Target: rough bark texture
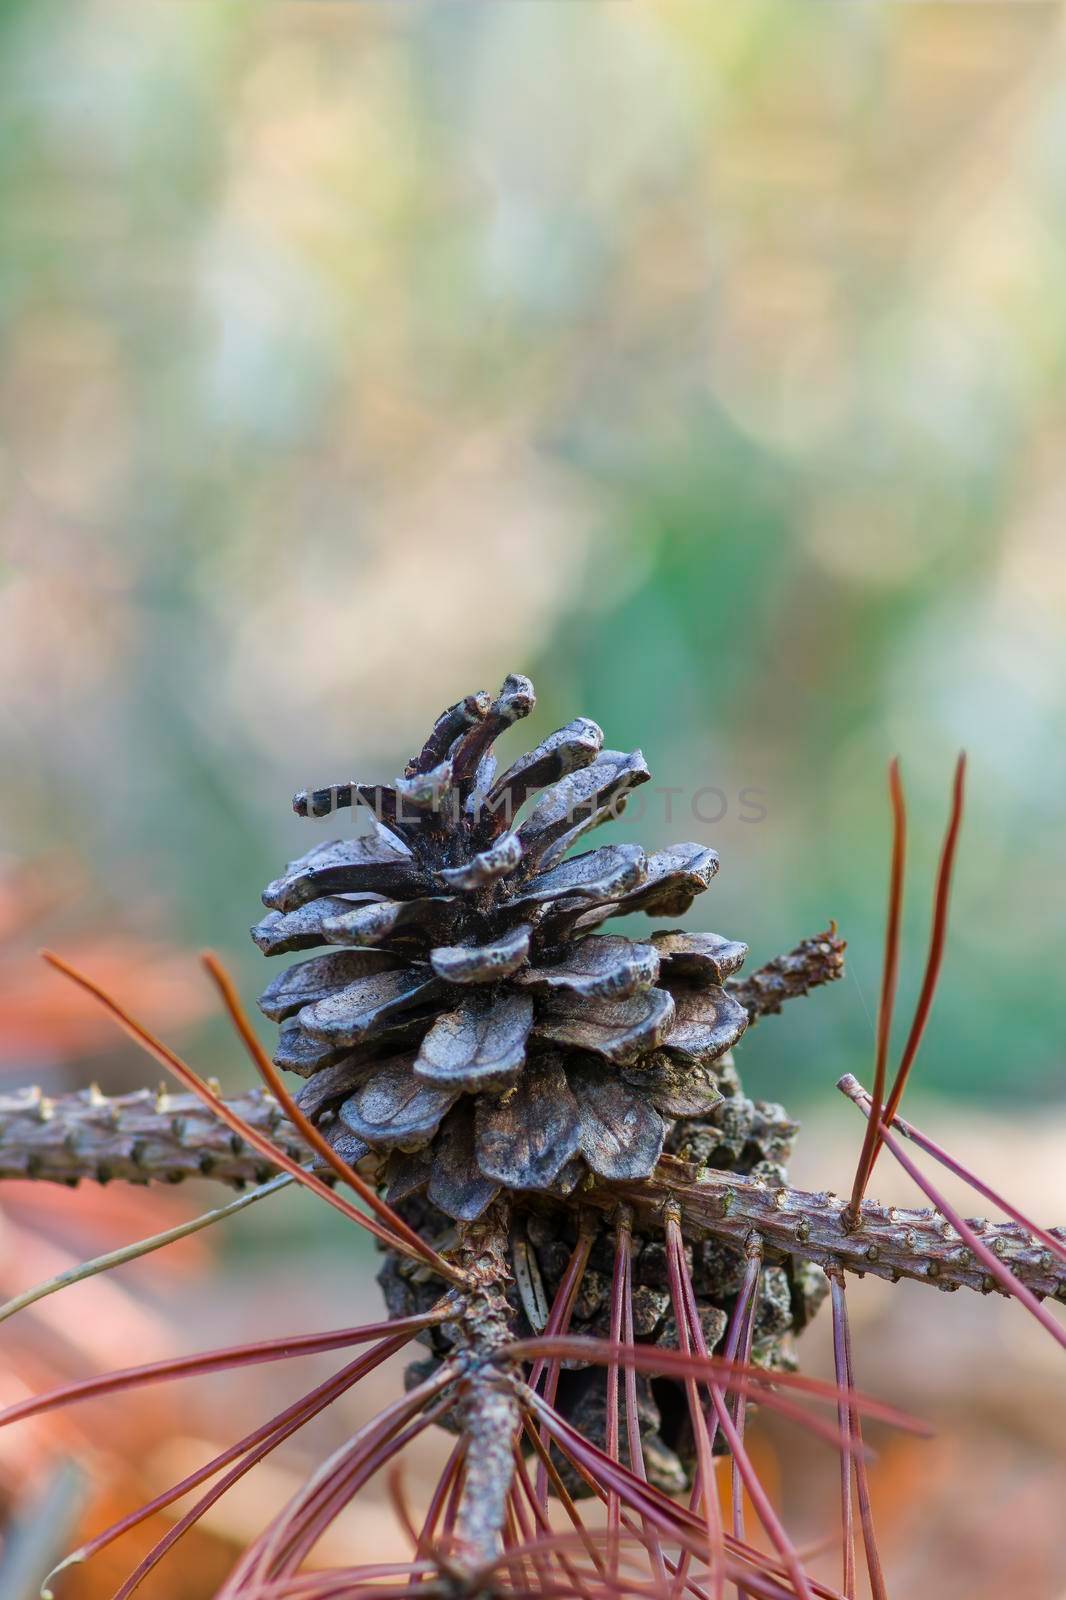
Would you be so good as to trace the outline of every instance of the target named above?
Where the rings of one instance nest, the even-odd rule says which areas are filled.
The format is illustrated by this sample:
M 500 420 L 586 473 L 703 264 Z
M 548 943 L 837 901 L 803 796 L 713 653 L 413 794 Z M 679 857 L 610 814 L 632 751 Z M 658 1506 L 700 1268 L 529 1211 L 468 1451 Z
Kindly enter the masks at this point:
M 151 1181 L 180 1182 L 186 1177 L 205 1176 L 237 1186 L 265 1181 L 277 1171 L 213 1115 L 193 1094 L 145 1090 L 109 1098 L 93 1088 L 50 1098 L 33 1088 L 0 1094 L 0 1177 L 41 1179 L 73 1185 L 83 1179 L 101 1182 L 119 1179 L 141 1184 Z M 304 1164 L 311 1163 L 312 1155 L 267 1091 L 253 1090 L 229 1102 L 245 1120 L 280 1143 L 287 1154 Z
M 743 1005 L 752 1025 L 762 1016 L 777 1014 L 787 1000 L 804 996 L 813 988 L 838 980 L 843 976 L 845 942 L 837 935 L 835 922 L 825 932 L 803 941 L 787 954 L 774 958 L 744 978 L 730 978 L 725 985 L 729 993 Z
M 462 1324 L 466 1371 L 460 1388 L 463 1434 L 467 1442 L 465 1482 L 457 1521 L 457 1539 L 464 1563 L 474 1569 L 492 1561 L 498 1553 L 514 1466 L 514 1445 L 521 1419 L 513 1383 L 496 1369 L 492 1360 L 513 1336 L 511 1311 L 502 1290 L 511 1275 L 508 1263 L 509 1204 L 497 1200 L 475 1223 L 459 1223 L 458 1255 L 462 1265 L 473 1275 L 477 1286 L 467 1304 Z
M 652 1178 L 633 1185 L 597 1183 L 580 1195 L 583 1203 L 610 1211 L 623 1199 L 633 1206 L 639 1225 L 657 1222 L 669 1198 L 680 1205 L 684 1230 L 691 1239 L 713 1234 L 742 1246 L 752 1228 L 764 1237 L 768 1261 L 786 1256 L 891 1279 L 906 1277 L 950 1291 L 962 1287 L 989 1293 L 995 1285 L 943 1217 L 927 1208 L 909 1209 L 864 1202 L 862 1227 L 848 1233 L 843 1224 L 844 1200 L 832 1194 L 777 1187 L 664 1156 Z M 178 1181 L 187 1176 L 206 1176 L 235 1185 L 264 1181 L 276 1170 L 241 1142 L 191 1095 L 146 1091 L 109 1098 L 92 1089 L 49 1099 L 34 1089 L 0 1095 L 0 1178 L 36 1178 L 73 1184 L 81 1180 Z M 978 1231 L 1000 1258 L 1036 1294 L 1066 1301 L 1066 1267 L 1014 1223 L 980 1222 Z M 309 1164 L 311 1155 L 267 1092 L 256 1090 L 230 1101 L 245 1119 L 272 1135 L 296 1159 Z
M 849 1233 L 842 1222 L 846 1201 L 830 1192 L 808 1192 L 785 1186 L 777 1187 L 708 1168 L 699 1169 L 665 1155 L 652 1178 L 639 1185 L 598 1187 L 582 1196 L 588 1204 L 611 1208 L 622 1197 L 632 1205 L 639 1223 L 659 1214 L 671 1199 L 679 1205 L 685 1237 L 696 1239 L 712 1235 L 743 1245 L 752 1229 L 764 1237 L 766 1260 L 787 1256 L 813 1261 L 825 1268 L 836 1266 L 860 1276 L 867 1273 L 894 1281 L 902 1277 L 930 1283 L 948 1292 L 964 1287 L 983 1292 L 997 1292 L 997 1286 L 943 1216 L 929 1208 L 905 1208 L 864 1201 L 861 1226 Z M 1034 1294 L 1066 1300 L 1066 1265 L 1017 1224 L 967 1219 L 998 1257 Z M 1056 1231 L 1066 1241 L 1066 1228 Z

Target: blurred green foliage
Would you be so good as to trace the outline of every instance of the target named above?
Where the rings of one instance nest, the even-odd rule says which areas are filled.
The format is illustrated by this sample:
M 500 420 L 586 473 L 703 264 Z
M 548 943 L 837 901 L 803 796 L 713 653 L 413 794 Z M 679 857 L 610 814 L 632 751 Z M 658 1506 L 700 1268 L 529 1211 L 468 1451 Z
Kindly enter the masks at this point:
M 1060 967 L 1066 949 L 1064 407 L 1066 215 L 1062 14 L 1051 6 L 709 6 L 705 0 L 514 0 L 508 4 L 33 2 L 0 10 L 0 516 L 0 748 L 4 768 L 0 846 L 20 863 L 65 854 L 80 867 L 51 936 L 91 926 L 222 947 L 253 994 L 263 966 L 245 938 L 261 885 L 311 837 L 287 811 L 292 789 L 349 775 L 388 776 L 445 702 L 512 669 L 532 672 L 542 693 L 532 737 L 580 712 L 600 720 L 612 745 L 644 745 L 658 783 L 685 789 L 672 825 L 655 803 L 619 836 L 706 838 L 722 855 L 721 877 L 688 920 L 749 940 L 757 962 L 837 918 L 850 943 L 849 980 L 759 1028 L 742 1048 L 751 1089 L 803 1101 L 870 1061 L 888 850 L 884 766 L 898 750 L 910 785 L 913 837 L 903 1003 L 916 993 L 953 754 L 970 750 L 971 795 L 945 980 L 923 1059 L 928 1086 L 988 1098 L 1061 1094 Z M 712 784 L 728 798 L 717 827 L 685 816 L 686 796 Z M 220 1029 L 192 1042 L 202 1065 L 238 1072 Z M 765 791 L 765 821 L 742 820 L 743 788 Z

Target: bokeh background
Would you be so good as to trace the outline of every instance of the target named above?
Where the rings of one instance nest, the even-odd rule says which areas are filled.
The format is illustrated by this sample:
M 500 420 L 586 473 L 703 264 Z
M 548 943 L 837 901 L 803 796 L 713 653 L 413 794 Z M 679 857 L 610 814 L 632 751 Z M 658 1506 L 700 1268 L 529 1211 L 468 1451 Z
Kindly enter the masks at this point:
M 1066 945 L 1066 33 L 1058 4 L 817 4 L 810 0 L 413 0 L 409 3 L 7 0 L 0 10 L 0 932 L 0 1060 L 7 1083 L 136 1085 L 156 1075 L 35 964 L 45 939 L 104 975 L 203 1069 L 234 1085 L 247 1076 L 196 972 L 195 949 L 220 948 L 251 998 L 266 976 L 247 935 L 262 884 L 324 832 L 289 813 L 295 787 L 395 771 L 446 701 L 521 669 L 538 682 L 532 740 L 579 712 L 596 717 L 614 747 L 643 746 L 658 784 L 681 789 L 672 823 L 657 799 L 617 836 L 713 842 L 723 870 L 694 920 L 748 941 L 758 962 L 836 918 L 849 941 L 849 978 L 753 1033 L 740 1062 L 750 1092 L 786 1101 L 804 1117 L 803 1181 L 843 1185 L 856 1134 L 831 1085 L 870 1060 L 888 851 L 884 767 L 899 752 L 910 791 L 913 842 L 902 1001 L 916 993 L 953 756 L 970 752 L 970 793 L 946 974 L 923 1056 L 916 1105 L 1051 1220 L 1065 1220 L 1061 967 Z M 1006 1310 L 869 1287 L 863 1376 L 943 1425 L 942 1453 L 884 1458 L 891 1566 L 905 1594 L 1062 1595 L 1063 1397 Z M 104 1361 L 106 1352 L 283 1322 L 297 1295 L 315 1318 L 374 1301 L 370 1253 L 289 1196 L 170 1272 L 131 1269 L 111 1310 L 54 1318 L 47 1355 L 56 1371 Z M 205 1197 L 41 1198 L 11 1190 L 6 1273 L 16 1287 L 55 1270 L 49 1253 L 128 1238 Z M 24 1448 L 2 1443 L 13 1526 L 62 1490 L 76 1511 L 105 1479 L 118 1498 L 141 1451 L 114 1438 L 80 1490 L 51 1479 L 56 1440 L 40 1438 L 41 1473 L 27 1496 Z M 203 1600 L 245 1527 L 235 1513 L 159 1586 L 159 1595 Z M 1009 1515 L 962 1517 L 959 1482 Z M 917 1519 L 901 1486 L 919 1481 L 936 1514 Z M 254 1379 L 233 1404 L 258 1419 Z M 998 1384 L 976 1378 L 994 1350 Z M 71 1596 L 108 1593 L 80 1576 Z

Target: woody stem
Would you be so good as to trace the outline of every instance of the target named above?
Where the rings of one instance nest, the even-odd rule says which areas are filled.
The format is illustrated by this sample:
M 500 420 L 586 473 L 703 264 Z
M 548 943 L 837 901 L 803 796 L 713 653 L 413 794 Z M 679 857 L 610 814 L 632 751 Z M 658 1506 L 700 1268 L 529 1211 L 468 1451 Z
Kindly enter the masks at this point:
M 473 1570 L 492 1562 L 498 1554 L 514 1469 L 515 1443 L 521 1423 L 518 1402 L 509 1375 L 495 1366 L 494 1359 L 513 1337 L 513 1315 L 505 1297 L 505 1286 L 512 1276 L 509 1263 L 510 1204 L 498 1198 L 477 1221 L 459 1224 L 459 1261 L 476 1285 L 468 1296 L 461 1326 L 466 1345 L 465 1375 L 460 1387 L 463 1434 L 467 1442 L 465 1475 L 456 1529 L 461 1564 Z
M 941 1215 L 930 1208 L 902 1208 L 864 1201 L 859 1227 L 848 1229 L 845 1202 L 834 1194 L 771 1186 L 718 1169 L 697 1167 L 666 1155 L 649 1179 L 627 1186 L 598 1183 L 582 1193 L 582 1203 L 612 1215 L 621 1199 L 633 1205 L 637 1225 L 658 1226 L 663 1208 L 671 1198 L 680 1206 L 683 1233 L 692 1240 L 714 1235 L 742 1245 L 753 1228 L 764 1238 L 768 1260 L 807 1260 L 855 1274 L 925 1282 L 946 1290 L 997 1291 L 995 1282 Z M 34 1089 L 0 1095 L 0 1178 L 33 1178 L 75 1184 L 81 1180 L 178 1181 L 186 1177 L 207 1176 L 237 1185 L 266 1182 L 276 1170 L 238 1139 L 192 1095 L 141 1092 L 108 1098 L 91 1089 L 49 1099 Z M 1034 1294 L 1066 1301 L 1066 1268 L 1020 1224 L 975 1220 L 975 1231 Z M 304 1165 L 314 1158 L 268 1093 L 253 1091 L 230 1102 L 248 1122 L 268 1133 Z

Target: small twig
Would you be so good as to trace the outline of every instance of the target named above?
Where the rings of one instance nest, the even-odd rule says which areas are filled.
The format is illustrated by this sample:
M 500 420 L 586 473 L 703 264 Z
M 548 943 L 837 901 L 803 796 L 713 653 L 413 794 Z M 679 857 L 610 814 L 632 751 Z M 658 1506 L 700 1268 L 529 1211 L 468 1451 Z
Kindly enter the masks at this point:
M 759 1017 L 778 1013 L 787 1000 L 805 995 L 812 989 L 843 977 L 845 941 L 837 935 L 835 923 L 830 923 L 829 928 L 818 935 L 803 941 L 787 954 L 776 957 L 746 977 L 727 981 L 726 988 L 747 1010 L 751 1026 Z

